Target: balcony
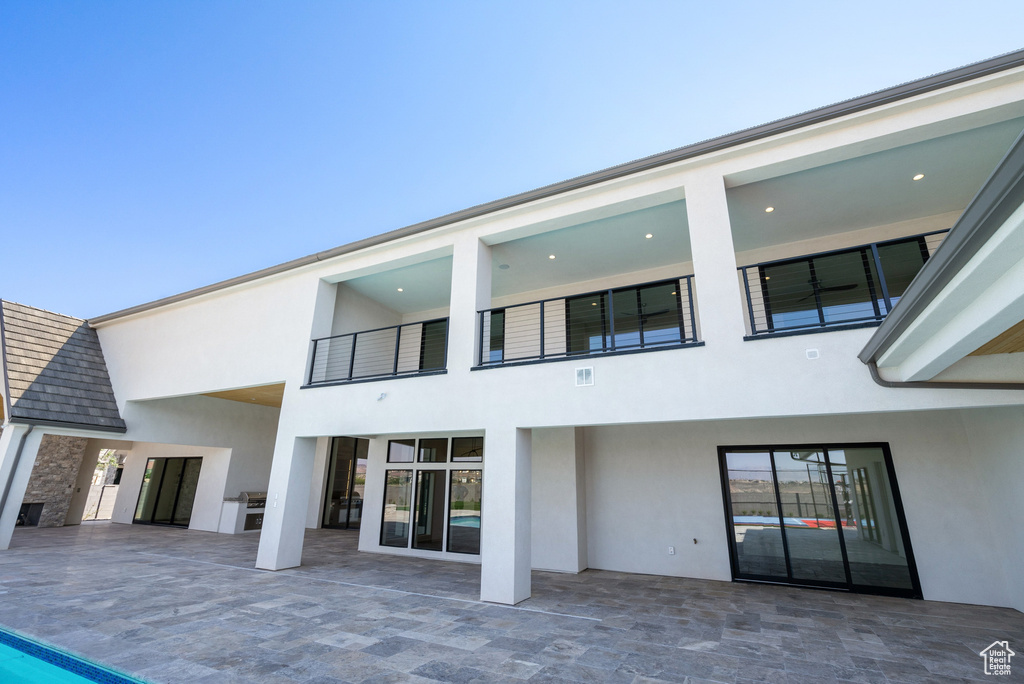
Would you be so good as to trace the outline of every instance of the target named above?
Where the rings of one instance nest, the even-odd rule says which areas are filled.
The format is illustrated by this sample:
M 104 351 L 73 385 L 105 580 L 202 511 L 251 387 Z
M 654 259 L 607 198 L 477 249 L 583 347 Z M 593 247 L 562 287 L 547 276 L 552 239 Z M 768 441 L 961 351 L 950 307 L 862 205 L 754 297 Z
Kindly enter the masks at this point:
M 875 326 L 884 319 L 948 231 L 944 230 L 850 248 L 745 266 L 738 269 L 746 294 L 749 334 L 746 339 Z
M 448 317 L 327 337 L 313 340 L 313 351 L 307 386 L 316 386 L 445 373 L 447 357 Z
M 587 356 L 631 353 L 699 345 L 692 287 L 693 275 L 674 279 L 496 308 L 479 312 L 480 353 L 477 368 L 534 363 Z

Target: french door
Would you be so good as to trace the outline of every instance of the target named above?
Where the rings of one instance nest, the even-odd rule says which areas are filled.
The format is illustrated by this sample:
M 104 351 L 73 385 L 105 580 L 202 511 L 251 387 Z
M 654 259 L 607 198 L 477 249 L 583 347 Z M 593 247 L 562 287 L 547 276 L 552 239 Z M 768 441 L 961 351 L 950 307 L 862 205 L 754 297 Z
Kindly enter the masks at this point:
M 733 575 L 736 579 L 777 582 L 919 598 L 921 593 L 890 455 L 886 444 L 856 444 L 759 447 L 723 447 L 719 448 Z
M 197 458 L 152 458 L 148 460 L 133 522 L 137 523 L 180 526 L 188 527 L 197 488 L 202 459 Z
M 361 521 L 369 440 L 349 437 L 335 437 L 332 442 L 322 523 L 324 528 L 347 529 L 358 529 Z

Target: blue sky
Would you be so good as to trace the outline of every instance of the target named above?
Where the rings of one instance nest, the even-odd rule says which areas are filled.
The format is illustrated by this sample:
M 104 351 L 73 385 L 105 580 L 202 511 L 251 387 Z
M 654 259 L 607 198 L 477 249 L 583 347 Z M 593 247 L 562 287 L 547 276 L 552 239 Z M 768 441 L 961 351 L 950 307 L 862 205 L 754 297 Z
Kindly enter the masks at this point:
M 855 96 L 1024 47 L 1024 2 L 785 3 L 589 2 L 60 2 L 4 0 L 0 14 L 0 297 L 81 317 L 98 315 L 211 283 L 477 204 Z

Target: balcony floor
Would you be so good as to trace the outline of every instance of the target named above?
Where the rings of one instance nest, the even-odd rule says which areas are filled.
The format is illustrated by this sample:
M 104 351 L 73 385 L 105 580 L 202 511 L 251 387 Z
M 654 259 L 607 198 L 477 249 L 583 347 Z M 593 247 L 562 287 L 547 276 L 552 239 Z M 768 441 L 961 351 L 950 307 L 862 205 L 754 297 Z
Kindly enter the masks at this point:
M 1024 644 L 1024 614 L 1008 609 L 887 598 L 783 587 L 590 571 L 575 575 L 534 572 L 532 598 L 514 608 L 478 602 L 479 566 L 356 552 L 354 532 L 307 530 L 303 567 L 274 573 L 254 570 L 258 535 L 222 535 L 176 529 L 94 523 L 75 527 L 16 530 L 10 551 L 0 552 L 0 621 L 2 625 L 153 682 L 394 682 L 409 681 L 748 682 L 957 682 L 986 680 L 978 652 L 996 640 L 1007 640 L 1018 652 Z

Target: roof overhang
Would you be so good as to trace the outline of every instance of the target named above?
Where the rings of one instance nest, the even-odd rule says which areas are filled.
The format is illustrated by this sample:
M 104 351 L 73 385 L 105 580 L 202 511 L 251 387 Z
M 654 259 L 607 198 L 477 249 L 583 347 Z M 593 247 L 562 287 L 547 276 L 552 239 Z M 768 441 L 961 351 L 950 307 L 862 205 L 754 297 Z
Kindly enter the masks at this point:
M 1019 324 L 1024 320 L 1024 134 L 1018 138 L 939 247 L 858 356 L 885 383 L 920 383 L 924 386 L 1008 386 L 1024 382 L 1024 344 L 1017 350 Z

